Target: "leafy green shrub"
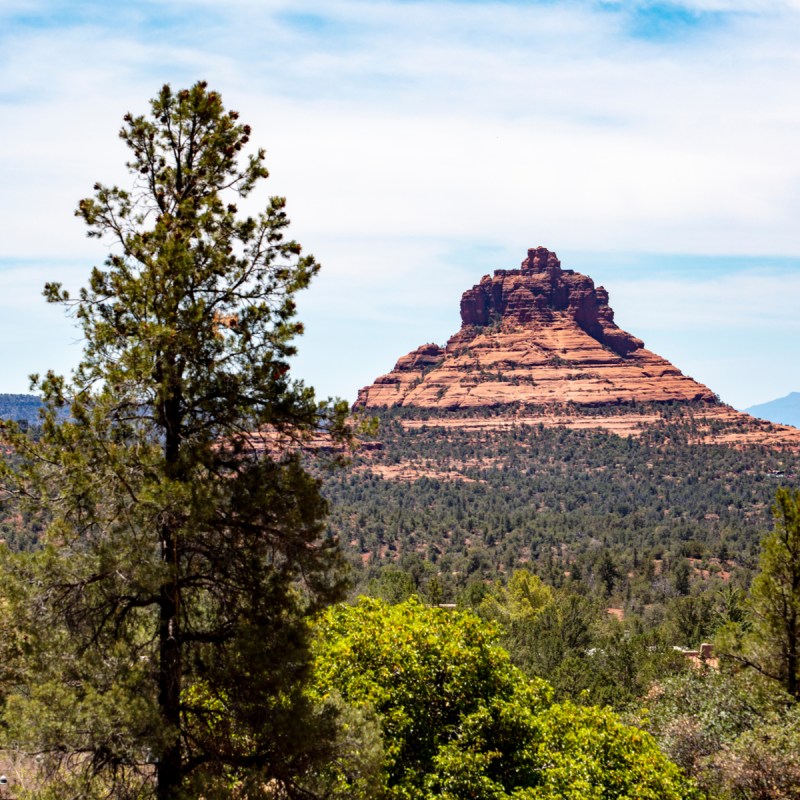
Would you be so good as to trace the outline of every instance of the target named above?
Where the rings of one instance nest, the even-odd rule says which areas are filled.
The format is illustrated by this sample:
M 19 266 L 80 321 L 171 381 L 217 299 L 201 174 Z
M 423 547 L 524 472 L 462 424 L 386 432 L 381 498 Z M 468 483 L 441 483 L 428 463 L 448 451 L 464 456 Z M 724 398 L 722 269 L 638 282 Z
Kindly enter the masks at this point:
M 497 644 L 498 629 L 470 613 L 425 607 L 416 599 L 390 606 L 374 599 L 363 599 L 355 606 L 337 606 L 327 610 L 317 624 L 315 693 L 320 701 L 335 693 L 351 706 L 374 711 L 381 725 L 384 753 L 382 790 L 370 797 L 383 800 L 466 800 L 476 798 L 499 800 L 613 798 L 676 800 L 695 797 L 697 792 L 660 752 L 654 739 L 646 732 L 626 726 L 611 710 L 553 704 L 551 687 L 541 679 L 529 678 L 511 664 L 509 654 Z

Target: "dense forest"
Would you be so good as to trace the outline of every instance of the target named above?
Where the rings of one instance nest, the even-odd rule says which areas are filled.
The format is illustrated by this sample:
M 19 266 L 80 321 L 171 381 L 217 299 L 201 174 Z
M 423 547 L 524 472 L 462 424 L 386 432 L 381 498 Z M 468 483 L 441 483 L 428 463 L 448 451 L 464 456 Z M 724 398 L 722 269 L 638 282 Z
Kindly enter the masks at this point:
M 545 735 L 569 775 L 591 767 L 593 789 L 624 783 L 631 798 L 650 791 L 653 797 L 766 798 L 797 797 L 800 784 L 800 716 L 785 674 L 762 668 L 766 646 L 752 581 L 764 564 L 764 537 L 773 527 L 776 490 L 795 481 L 800 459 L 794 452 L 693 443 L 686 409 L 660 409 L 664 421 L 625 437 L 594 429 L 524 425 L 492 428 L 444 427 L 420 411 L 389 410 L 378 415 L 375 437 L 361 442 L 343 467 L 309 452 L 306 466 L 316 473 L 328 503 L 327 537 L 340 540 L 350 565 L 350 610 L 332 610 L 315 625 L 316 696 L 329 741 L 310 757 L 319 765 L 295 776 L 298 791 L 332 797 L 467 797 L 442 786 L 484 781 L 495 798 L 524 785 L 537 788 L 537 797 L 580 797 L 587 787 L 548 770 L 548 782 L 514 783 L 499 766 L 515 761 L 540 774 L 527 740 Z M 453 688 L 451 730 L 433 721 L 431 686 L 443 686 L 450 663 L 469 663 L 487 646 L 499 653 L 491 688 Z M 2 526 L 7 548 L 22 555 L 39 549 L 48 520 L 25 505 L 7 504 Z M 499 769 L 475 766 L 476 744 L 459 743 L 457 731 L 474 718 L 479 742 L 499 723 L 507 727 L 506 753 L 494 755 Z M 571 749 L 560 736 L 596 738 L 602 726 L 619 761 L 599 760 L 595 746 Z M 644 769 L 650 740 L 629 739 L 631 730 L 643 730 L 680 771 L 664 761 L 650 778 Z M 10 732 L 29 725 L 12 702 L 5 715 Z M 466 635 L 463 651 L 435 650 Z M 37 422 L 25 434 L 34 443 L 43 435 Z M 503 721 L 493 720 L 500 697 L 504 704 Z M 487 409 L 476 416 L 490 420 L 497 413 Z M 416 664 L 406 685 L 397 681 Z M 404 724 L 417 731 L 411 743 Z M 423 728 L 431 740 L 420 746 Z
M 778 667 L 790 631 L 786 619 L 768 626 L 764 604 L 765 541 L 796 524 L 796 511 L 779 511 L 774 499 L 792 496 L 780 486 L 794 485 L 800 460 L 794 452 L 692 443 L 684 412 L 634 436 L 622 437 L 602 431 L 525 425 L 487 430 L 442 426 L 432 417 L 429 426 L 405 427 L 402 422 L 427 416 L 424 412 L 394 409 L 379 414 L 379 445 L 357 452 L 350 469 L 327 475 L 324 485 L 331 504 L 330 532 L 342 538 L 353 566 L 353 596 L 367 594 L 391 604 L 418 598 L 431 605 L 454 605 L 500 627 L 500 642 L 523 674 L 547 680 L 559 702 L 614 707 L 626 720 L 653 733 L 663 749 L 712 798 L 800 797 L 800 725 L 790 673 Z M 800 572 L 800 548 L 787 544 L 775 563 Z M 800 594 L 789 589 L 789 603 L 800 609 Z
M 641 431 L 638 436 L 621 437 L 598 429 L 581 430 L 528 425 L 488 430 L 438 426 L 433 419 L 429 427 L 403 427 L 404 420 L 420 417 L 420 412 L 394 409 L 379 414 L 379 447 L 356 453 L 351 467 L 325 477 L 325 491 L 331 502 L 330 528 L 350 549 L 360 583 L 375 577 L 387 564 L 410 571 L 418 581 L 435 574 L 447 601 L 454 601 L 469 582 L 500 579 L 521 566 L 534 570 L 554 586 L 577 581 L 591 589 L 600 586 L 626 602 L 645 604 L 677 586 L 685 595 L 691 582 L 730 579 L 745 585 L 757 561 L 760 536 L 770 522 L 770 508 L 777 486 L 792 480 L 800 467 L 800 458 L 793 452 L 689 443 L 689 424 L 681 414 Z M 601 578 L 601 570 L 614 573 L 614 579 Z

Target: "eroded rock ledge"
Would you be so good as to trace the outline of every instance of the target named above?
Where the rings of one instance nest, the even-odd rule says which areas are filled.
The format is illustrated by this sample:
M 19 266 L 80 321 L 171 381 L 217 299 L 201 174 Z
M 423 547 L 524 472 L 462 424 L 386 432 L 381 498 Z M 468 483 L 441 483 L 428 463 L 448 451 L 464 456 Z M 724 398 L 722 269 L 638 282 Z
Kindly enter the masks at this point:
M 596 286 L 590 277 L 563 268 L 555 253 L 539 246 L 530 250 L 518 270 L 497 270 L 464 293 L 461 300 L 462 328 L 443 346 L 427 343 L 399 359 L 393 370 L 359 392 L 356 408 L 403 406 L 444 409 L 494 407 L 510 404 L 540 405 L 573 403 L 588 406 L 641 402 L 697 401 L 717 403 L 713 391 L 683 374 L 668 361 L 647 350 L 641 340 L 616 326 L 606 289 Z

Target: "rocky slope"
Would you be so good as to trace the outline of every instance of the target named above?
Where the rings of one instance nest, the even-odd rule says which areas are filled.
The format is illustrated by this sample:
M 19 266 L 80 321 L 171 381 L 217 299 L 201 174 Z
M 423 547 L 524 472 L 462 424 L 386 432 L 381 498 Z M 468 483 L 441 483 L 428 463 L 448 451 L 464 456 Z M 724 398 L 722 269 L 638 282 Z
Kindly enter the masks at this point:
M 497 270 L 461 296 L 461 328 L 443 347 L 429 342 L 399 359 L 393 370 L 359 392 L 355 407 L 364 409 L 394 407 L 426 409 L 442 424 L 464 426 L 471 424 L 462 414 L 454 416 L 446 412 L 506 408 L 519 425 L 551 418 L 568 427 L 601 427 L 631 433 L 650 424 L 632 404 L 691 405 L 693 415 L 709 418 L 698 428 L 698 440 L 800 447 L 800 431 L 757 421 L 720 403 L 714 393 L 644 346 L 642 341 L 616 326 L 605 288 L 595 286 L 591 278 L 562 267 L 556 254 L 543 247 L 530 249 L 519 270 Z M 622 414 L 587 420 L 587 411 L 617 406 Z M 631 420 L 623 421 L 629 407 Z
M 683 374 L 669 362 L 644 348 L 643 342 L 616 326 L 606 290 L 584 275 L 562 268 L 556 254 L 541 247 L 529 250 L 520 270 L 497 270 L 464 294 L 461 300 L 462 327 L 443 348 L 429 343 L 399 359 L 393 370 L 360 391 L 356 407 L 410 406 L 447 409 L 495 406 L 508 404 L 543 405 L 574 403 L 588 407 L 628 402 L 715 401 L 712 391 Z

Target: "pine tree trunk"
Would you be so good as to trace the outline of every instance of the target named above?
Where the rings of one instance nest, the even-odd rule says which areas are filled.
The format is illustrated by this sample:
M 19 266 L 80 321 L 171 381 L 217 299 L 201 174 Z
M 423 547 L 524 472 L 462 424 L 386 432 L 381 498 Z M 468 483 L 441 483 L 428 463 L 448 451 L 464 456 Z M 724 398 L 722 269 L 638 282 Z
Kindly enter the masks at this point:
M 182 780 L 181 745 L 178 734 L 180 727 L 181 655 L 179 636 L 178 604 L 179 598 L 175 581 L 162 585 L 160 601 L 159 636 L 160 654 L 159 681 L 159 703 L 165 722 L 176 737 L 164 750 L 157 766 L 157 800 L 174 800 Z M 171 572 L 174 568 L 176 545 L 174 532 L 164 532 L 162 543 L 164 558 Z
M 797 614 L 788 614 L 786 637 L 787 641 L 786 658 L 786 689 L 789 694 L 797 699 L 800 697 L 800 689 L 797 678 L 798 674 L 798 638 L 797 634 L 798 630 L 797 619 Z
M 180 736 L 180 707 L 182 675 L 182 652 L 180 634 L 180 592 L 178 584 L 179 564 L 180 559 L 178 533 L 174 522 L 167 522 L 161 529 L 162 560 L 166 568 L 166 577 L 160 591 L 159 612 L 159 706 L 166 724 L 175 738 L 164 750 L 157 766 L 157 800 L 175 800 L 182 783 L 182 752 Z M 180 440 L 180 407 L 179 392 L 173 391 L 164 408 L 165 429 L 165 463 L 167 478 L 174 478 L 179 458 Z

